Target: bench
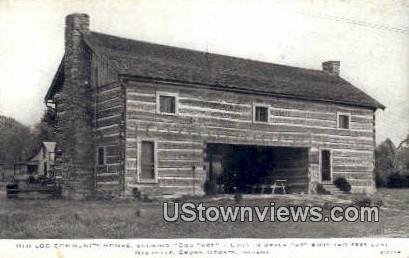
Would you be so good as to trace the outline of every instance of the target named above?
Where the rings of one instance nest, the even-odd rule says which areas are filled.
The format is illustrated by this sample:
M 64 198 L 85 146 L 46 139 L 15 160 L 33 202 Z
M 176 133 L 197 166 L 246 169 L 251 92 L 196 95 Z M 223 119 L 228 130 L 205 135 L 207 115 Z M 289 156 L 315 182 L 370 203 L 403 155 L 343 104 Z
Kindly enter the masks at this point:
M 284 195 L 285 193 L 286 195 L 286 184 L 287 180 L 275 180 L 273 184 L 269 184 L 253 185 L 252 188 L 252 192 L 255 193 L 256 193 L 257 188 L 260 188 L 260 193 L 265 193 L 267 189 L 271 189 L 271 194 L 275 194 L 276 190 L 277 189 L 281 189 Z

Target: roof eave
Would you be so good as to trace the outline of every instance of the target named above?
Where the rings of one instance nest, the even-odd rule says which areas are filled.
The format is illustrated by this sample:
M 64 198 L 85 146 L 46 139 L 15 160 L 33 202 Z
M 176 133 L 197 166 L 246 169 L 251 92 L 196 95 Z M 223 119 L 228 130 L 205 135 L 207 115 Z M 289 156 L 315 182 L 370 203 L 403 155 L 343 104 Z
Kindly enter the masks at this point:
M 53 95 L 54 95 L 57 82 L 59 77 L 63 71 L 63 65 L 64 55 L 63 57 L 59 64 L 57 71 L 54 76 L 50 86 L 44 98 L 44 102 L 47 103 L 48 99 L 49 101 Z

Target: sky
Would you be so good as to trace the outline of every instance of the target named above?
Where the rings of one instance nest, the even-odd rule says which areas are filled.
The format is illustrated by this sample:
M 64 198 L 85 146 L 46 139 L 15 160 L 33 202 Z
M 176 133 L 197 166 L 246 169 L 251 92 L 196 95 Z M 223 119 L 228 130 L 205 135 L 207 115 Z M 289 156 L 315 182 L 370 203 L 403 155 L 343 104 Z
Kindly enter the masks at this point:
M 74 12 L 82 12 L 90 14 L 92 30 L 133 39 L 281 64 L 321 70 L 321 62 L 328 60 L 339 60 L 341 64 L 341 76 L 385 105 L 387 110 L 377 112 L 377 143 L 388 137 L 398 144 L 409 132 L 409 0 L 254 0 L 204 0 L 198 1 L 170 0 L 80 0 L 0 0 L 0 115 L 10 116 L 23 123 L 30 126 L 39 121 L 45 109 L 43 99 L 64 53 L 64 16 Z

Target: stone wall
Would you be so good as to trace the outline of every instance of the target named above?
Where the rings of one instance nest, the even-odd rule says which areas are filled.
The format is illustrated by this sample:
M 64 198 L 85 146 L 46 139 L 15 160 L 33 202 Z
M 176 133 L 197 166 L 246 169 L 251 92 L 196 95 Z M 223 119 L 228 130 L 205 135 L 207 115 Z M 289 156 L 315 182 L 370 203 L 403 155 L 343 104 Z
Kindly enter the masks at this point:
M 65 42 L 65 54 L 63 62 L 64 83 L 61 91 L 55 99 L 57 114 L 57 147 L 61 153 L 56 161 L 56 172 L 62 176 L 64 180 L 64 194 L 71 197 L 92 195 L 95 187 L 94 170 L 94 144 L 93 121 L 94 114 L 93 109 L 93 99 L 92 88 L 90 82 L 90 51 L 84 43 L 82 39 L 82 35 L 89 32 L 89 17 L 85 14 L 71 14 L 66 17 Z

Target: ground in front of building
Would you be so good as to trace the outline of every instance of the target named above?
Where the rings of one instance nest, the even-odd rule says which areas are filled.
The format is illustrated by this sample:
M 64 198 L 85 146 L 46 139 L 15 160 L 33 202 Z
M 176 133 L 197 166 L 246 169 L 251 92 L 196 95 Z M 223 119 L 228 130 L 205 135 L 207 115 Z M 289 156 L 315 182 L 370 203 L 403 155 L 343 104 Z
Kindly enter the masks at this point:
M 0 199 L 0 238 L 166 238 L 241 238 L 245 237 L 254 238 L 311 237 L 316 238 L 339 237 L 409 237 L 409 189 L 404 189 L 399 190 L 381 189 L 370 199 L 383 200 L 380 212 L 380 222 L 318 222 L 217 222 L 164 222 L 161 201 L 143 202 L 132 199 L 104 201 L 90 201 L 34 199 L 7 199 L 4 193 Z M 308 196 L 297 195 L 289 196 L 277 195 L 270 198 L 244 199 L 241 205 L 264 206 L 274 202 L 276 206 L 293 205 L 320 205 L 324 206 L 333 205 L 337 202 L 335 197 L 318 195 Z M 234 199 L 202 199 L 195 202 L 203 201 L 207 205 L 234 205 Z M 337 201 L 346 202 L 362 197 L 352 195 L 344 195 L 339 197 Z

